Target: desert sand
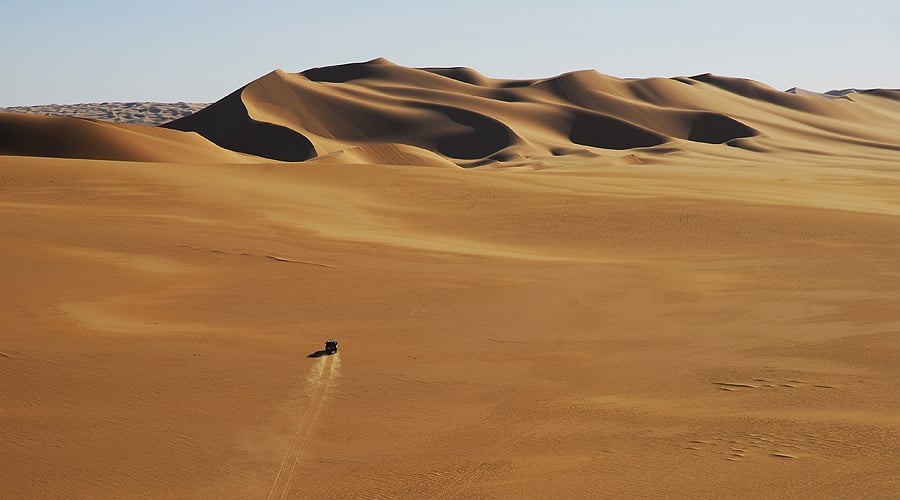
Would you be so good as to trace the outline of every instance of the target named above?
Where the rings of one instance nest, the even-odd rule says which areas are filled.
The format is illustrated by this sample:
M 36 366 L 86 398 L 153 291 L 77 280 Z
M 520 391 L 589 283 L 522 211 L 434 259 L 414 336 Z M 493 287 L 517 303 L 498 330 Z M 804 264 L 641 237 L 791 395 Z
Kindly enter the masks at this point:
M 159 127 L 0 113 L 0 305 L 0 484 L 5 498 L 896 498 L 900 480 L 900 92 L 875 89 L 834 98 L 777 91 L 760 83 L 711 75 L 629 81 L 586 71 L 531 81 L 494 80 L 467 69 L 412 69 L 379 60 L 290 74 L 276 70 L 189 117 Z M 338 355 L 316 356 L 331 336 L 341 341 Z

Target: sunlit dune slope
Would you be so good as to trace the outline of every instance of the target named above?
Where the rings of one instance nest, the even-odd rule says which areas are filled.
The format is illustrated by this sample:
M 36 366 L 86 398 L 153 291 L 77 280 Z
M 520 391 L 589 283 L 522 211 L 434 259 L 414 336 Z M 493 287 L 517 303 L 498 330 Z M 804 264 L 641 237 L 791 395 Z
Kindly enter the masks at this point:
M 320 162 L 334 162 L 344 164 L 407 165 L 416 166 L 452 168 L 458 168 L 456 164 L 440 155 L 424 149 L 402 144 L 389 143 L 370 144 L 348 148 L 316 159 Z
M 568 155 L 602 156 L 635 149 L 648 154 L 690 153 L 745 156 L 745 152 L 777 151 L 816 155 L 840 148 L 875 157 L 900 149 L 900 92 L 883 90 L 851 94 L 834 99 L 782 92 L 754 81 L 705 74 L 689 78 L 620 79 L 591 71 L 579 71 L 539 80 L 494 80 L 467 68 L 407 68 L 381 58 L 369 62 L 311 69 L 295 75 L 275 70 L 196 114 L 171 122 L 163 127 L 197 132 L 223 147 L 272 159 L 301 161 L 370 143 L 397 143 L 429 150 L 462 166 L 551 164 Z
M 198 134 L 141 125 L 124 124 L 70 117 L 56 117 L 8 113 L 0 113 L 0 155 L 32 156 L 131 161 L 175 161 L 187 163 L 243 163 L 251 160 L 247 156 L 219 147 Z

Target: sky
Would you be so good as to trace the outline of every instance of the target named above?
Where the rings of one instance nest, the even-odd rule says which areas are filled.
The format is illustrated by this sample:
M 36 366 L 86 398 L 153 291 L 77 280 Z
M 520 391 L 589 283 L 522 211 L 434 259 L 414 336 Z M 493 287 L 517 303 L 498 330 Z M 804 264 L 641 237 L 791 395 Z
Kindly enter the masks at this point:
M 212 102 L 278 67 L 291 73 L 314 67 L 386 58 L 398 64 L 417 67 L 466 66 L 494 78 L 543 78 L 583 68 L 619 77 L 689 76 L 708 72 L 757 80 L 782 90 L 795 86 L 817 91 L 845 88 L 900 87 L 900 1 L 758 1 L 748 2 L 643 0 L 639 1 L 504 1 L 300 0 L 208 1 L 0 0 L 0 106 L 116 101 Z

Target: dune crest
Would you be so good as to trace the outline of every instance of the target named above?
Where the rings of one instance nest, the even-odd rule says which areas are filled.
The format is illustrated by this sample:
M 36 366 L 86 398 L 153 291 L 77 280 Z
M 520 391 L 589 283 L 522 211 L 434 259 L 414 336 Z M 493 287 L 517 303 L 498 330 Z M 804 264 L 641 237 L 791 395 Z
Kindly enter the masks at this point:
M 706 73 L 690 77 L 622 79 L 590 70 L 575 71 L 549 78 L 526 80 L 493 79 L 469 68 L 408 68 L 381 58 L 365 62 L 314 68 L 295 74 L 274 70 L 199 111 L 153 128 L 139 125 L 115 125 L 99 120 L 72 121 L 71 117 L 34 119 L 19 115 L 1 114 L 5 141 L 0 144 L 0 154 L 144 161 L 230 162 L 273 160 L 297 163 L 321 157 L 344 163 L 369 162 L 391 164 L 420 163 L 445 166 L 542 169 L 565 166 L 589 156 L 599 165 L 617 164 L 623 156 L 638 152 L 645 160 L 673 156 L 700 159 L 711 157 L 739 161 L 762 160 L 758 153 L 778 153 L 797 157 L 849 156 L 883 161 L 900 149 L 900 91 L 885 89 L 849 89 L 819 93 L 794 88 L 784 92 L 755 81 Z

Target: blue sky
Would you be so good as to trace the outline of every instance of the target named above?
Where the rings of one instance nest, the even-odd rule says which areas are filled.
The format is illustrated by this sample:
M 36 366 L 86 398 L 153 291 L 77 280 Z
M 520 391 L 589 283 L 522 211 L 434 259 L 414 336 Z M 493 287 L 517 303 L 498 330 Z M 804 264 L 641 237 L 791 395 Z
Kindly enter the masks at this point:
M 825 0 L 816 2 L 759 0 L 752 2 L 691 1 L 587 2 L 457 0 L 444 2 L 317 0 L 313 2 L 277 0 L 233 1 L 100 1 L 0 0 L 0 106 L 107 101 L 213 101 L 277 67 L 292 72 L 314 67 L 384 57 L 407 66 L 469 66 L 491 77 L 516 78 L 546 77 L 577 69 L 593 69 L 618 77 L 677 76 L 709 72 L 758 80 L 780 89 L 798 86 L 817 91 L 848 87 L 900 87 L 900 2 L 893 0 L 845 2 Z

